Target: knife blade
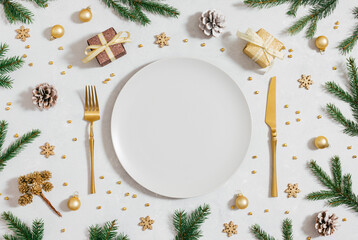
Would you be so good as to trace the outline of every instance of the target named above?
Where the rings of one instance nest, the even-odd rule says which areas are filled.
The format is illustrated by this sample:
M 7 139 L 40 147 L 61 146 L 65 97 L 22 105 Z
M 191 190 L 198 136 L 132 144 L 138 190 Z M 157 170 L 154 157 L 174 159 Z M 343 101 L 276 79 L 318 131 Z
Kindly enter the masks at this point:
M 276 162 L 276 150 L 277 142 L 276 121 L 276 77 L 272 77 L 270 83 L 267 100 L 266 113 L 265 121 L 268 126 L 270 127 L 271 131 L 272 156 L 272 168 L 271 195 L 272 197 L 276 197 L 278 196 L 277 189 L 277 183 Z

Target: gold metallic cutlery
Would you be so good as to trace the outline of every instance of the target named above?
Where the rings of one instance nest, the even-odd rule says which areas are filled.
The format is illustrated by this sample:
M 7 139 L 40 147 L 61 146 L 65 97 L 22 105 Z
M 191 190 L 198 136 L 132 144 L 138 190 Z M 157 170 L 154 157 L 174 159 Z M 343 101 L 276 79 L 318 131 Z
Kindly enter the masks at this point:
M 95 187 L 94 168 L 94 141 L 93 126 L 93 122 L 98 120 L 100 119 L 100 115 L 98 101 L 96 90 L 96 86 L 86 86 L 85 89 L 85 105 L 84 120 L 90 122 L 90 139 L 89 139 L 91 155 L 91 194 L 95 194 Z
M 276 77 L 272 77 L 269 88 L 267 101 L 265 122 L 271 128 L 271 132 L 272 154 L 272 184 L 271 195 L 272 197 L 276 197 L 278 196 L 277 189 L 277 182 L 276 161 L 276 150 L 277 142 L 276 121 Z

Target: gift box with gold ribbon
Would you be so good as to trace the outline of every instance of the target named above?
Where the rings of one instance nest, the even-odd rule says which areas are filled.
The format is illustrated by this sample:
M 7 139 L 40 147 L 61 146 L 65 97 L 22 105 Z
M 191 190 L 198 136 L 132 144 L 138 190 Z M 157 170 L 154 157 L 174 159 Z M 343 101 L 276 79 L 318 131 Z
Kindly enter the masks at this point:
M 255 32 L 251 29 L 249 29 L 244 33 L 238 31 L 237 34 L 238 37 L 247 41 L 248 42 L 243 51 L 243 52 L 260 66 L 260 67 L 265 68 L 272 65 L 275 58 L 283 59 L 284 55 L 280 51 L 284 49 L 284 44 L 275 38 L 269 33 L 265 29 L 261 29 Z
M 87 57 L 82 60 L 85 64 L 90 61 L 95 58 L 96 58 L 100 66 L 104 66 L 121 57 L 126 54 L 126 50 L 122 44 L 130 41 L 130 36 L 129 32 L 123 32 L 117 33 L 114 28 L 110 28 L 105 31 L 87 40 L 88 46 L 85 51 Z M 123 33 L 127 36 L 122 36 Z

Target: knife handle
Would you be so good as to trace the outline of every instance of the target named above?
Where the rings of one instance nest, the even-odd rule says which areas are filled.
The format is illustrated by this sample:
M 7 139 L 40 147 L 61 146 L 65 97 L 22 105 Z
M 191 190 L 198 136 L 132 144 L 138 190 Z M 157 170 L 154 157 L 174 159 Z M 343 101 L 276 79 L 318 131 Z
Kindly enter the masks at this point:
M 272 197 L 276 197 L 278 196 L 277 187 L 277 179 L 276 162 L 276 154 L 277 138 L 277 134 L 275 129 L 273 130 L 272 131 L 272 184 L 271 195 Z

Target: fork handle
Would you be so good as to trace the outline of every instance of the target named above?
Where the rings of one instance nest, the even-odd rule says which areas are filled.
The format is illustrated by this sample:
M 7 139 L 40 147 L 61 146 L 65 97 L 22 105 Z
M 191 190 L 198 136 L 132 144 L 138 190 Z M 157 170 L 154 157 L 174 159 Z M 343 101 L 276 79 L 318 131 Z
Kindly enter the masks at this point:
M 91 122 L 90 129 L 90 139 L 89 141 L 90 145 L 91 159 L 91 190 L 91 194 L 94 194 L 95 192 L 95 186 L 94 169 L 94 141 L 93 126 L 93 122 Z
M 276 153 L 277 139 L 277 135 L 276 130 L 272 130 L 272 167 L 272 184 L 271 195 L 272 197 L 276 197 L 278 196 L 277 185 L 277 179 L 276 162 Z

